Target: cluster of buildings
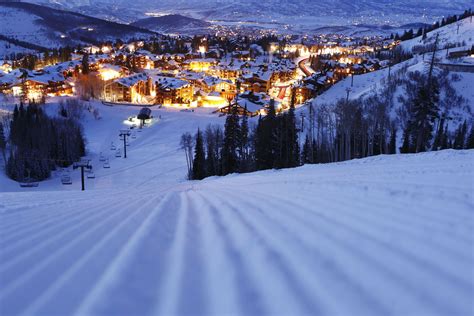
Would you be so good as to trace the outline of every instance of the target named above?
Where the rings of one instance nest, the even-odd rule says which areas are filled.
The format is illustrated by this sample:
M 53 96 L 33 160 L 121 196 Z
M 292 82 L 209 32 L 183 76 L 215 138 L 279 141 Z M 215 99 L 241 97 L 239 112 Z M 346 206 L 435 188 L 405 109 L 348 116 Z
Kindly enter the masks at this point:
M 302 103 L 349 74 L 356 74 L 374 70 L 384 65 L 377 60 L 367 57 L 367 53 L 382 48 L 371 45 L 345 45 L 333 42 L 305 44 L 286 42 L 283 43 L 271 43 L 265 48 L 253 43 L 244 48 L 229 52 L 219 47 L 205 46 L 193 50 L 190 45 L 188 53 L 176 53 L 154 54 L 144 48 L 143 43 L 126 44 L 119 48 L 110 46 L 96 47 L 89 47 L 73 55 L 70 61 L 44 67 L 37 70 L 12 69 L 10 62 L 0 63 L 0 92 L 31 100 L 57 95 L 77 95 L 84 91 L 84 80 L 93 81 L 94 96 L 106 102 L 117 103 L 151 105 L 156 104 L 175 107 L 213 107 L 221 111 L 226 111 L 230 104 L 237 106 L 242 114 L 255 115 L 265 112 L 272 98 L 280 109 L 288 108 L 292 93 L 296 93 L 296 103 Z M 88 75 L 86 80 L 83 73 L 84 58 L 87 58 Z

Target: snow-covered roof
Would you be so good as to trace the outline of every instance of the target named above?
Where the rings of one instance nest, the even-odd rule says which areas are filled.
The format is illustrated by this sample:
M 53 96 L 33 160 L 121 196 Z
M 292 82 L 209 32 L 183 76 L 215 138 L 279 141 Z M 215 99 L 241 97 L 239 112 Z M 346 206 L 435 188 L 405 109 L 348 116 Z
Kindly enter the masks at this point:
M 209 87 L 214 86 L 221 83 L 225 82 L 226 83 L 232 84 L 233 83 L 229 80 L 222 79 L 217 77 L 207 76 L 200 80 Z
M 145 81 L 149 78 L 148 77 L 145 73 L 139 73 L 130 76 L 117 79 L 113 82 L 115 82 L 122 85 L 127 87 L 131 87 L 138 83 L 140 81 Z
M 187 81 L 183 80 L 173 77 L 157 76 L 152 76 L 153 81 L 157 83 L 162 89 L 179 89 L 190 85 L 191 84 Z

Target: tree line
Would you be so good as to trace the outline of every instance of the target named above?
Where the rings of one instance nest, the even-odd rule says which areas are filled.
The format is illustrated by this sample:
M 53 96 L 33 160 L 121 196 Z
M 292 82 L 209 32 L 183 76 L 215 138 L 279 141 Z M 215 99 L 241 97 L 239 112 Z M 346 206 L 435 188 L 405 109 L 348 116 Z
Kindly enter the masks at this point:
M 82 127 L 77 118 L 76 114 L 71 113 L 64 108 L 62 108 L 60 117 L 49 117 L 40 106 L 32 102 L 26 107 L 21 103 L 19 107 L 15 107 L 10 125 L 10 133 L 8 139 L 9 146 L 8 157 L 6 160 L 6 173 L 12 179 L 18 181 L 23 181 L 28 178 L 38 181 L 46 179 L 50 176 L 51 171 L 59 167 L 67 167 L 85 155 L 85 142 Z M 6 140 L 2 128 L 0 140 L 1 149 L 4 151 L 6 147 Z
M 439 74 L 415 72 L 405 73 L 406 69 L 401 69 L 382 82 L 383 86 L 379 92 L 366 97 L 354 99 L 342 98 L 331 104 L 308 105 L 307 110 L 300 113 L 301 118 L 296 117 L 293 104 L 287 113 L 276 114 L 274 102 L 270 102 L 267 115 L 259 117 L 258 122 L 251 127 L 246 116 L 240 118 L 234 108 L 227 114 L 224 130 L 217 126 L 209 126 L 204 130 L 198 130 L 194 137 L 189 134 L 183 135 L 182 146 L 186 152 L 189 178 L 198 180 L 209 176 L 248 172 L 276 168 L 294 167 L 306 164 L 334 162 L 383 154 L 410 153 L 448 149 L 474 149 L 474 120 L 472 116 L 463 117 L 453 114 L 466 105 L 465 100 L 455 92 L 450 83 L 459 79 L 445 72 Z M 396 100 L 400 106 L 395 108 Z
M 451 24 L 473 15 L 472 10 L 468 9 L 463 12 L 462 14 L 458 15 L 452 15 L 442 19 L 441 21 L 437 21 L 433 24 L 425 27 L 420 27 L 415 33 L 415 29 L 405 30 L 402 35 L 392 33 L 390 37 L 391 39 L 405 41 L 416 37 L 423 36 L 423 39 L 425 39 L 427 33 L 437 29 L 444 26 Z
M 300 165 L 300 153 L 294 103 L 294 99 L 288 112 L 281 114 L 276 113 L 275 104 L 271 100 L 267 115 L 259 117 L 258 123 L 250 128 L 247 116 L 239 117 L 236 106 L 230 107 L 223 130 L 218 126 L 208 126 L 204 131 L 198 130 L 194 138 L 189 133 L 183 134 L 181 144 L 185 151 L 188 164 L 188 178 L 198 180 L 210 176 L 249 172 L 266 169 L 295 167 Z

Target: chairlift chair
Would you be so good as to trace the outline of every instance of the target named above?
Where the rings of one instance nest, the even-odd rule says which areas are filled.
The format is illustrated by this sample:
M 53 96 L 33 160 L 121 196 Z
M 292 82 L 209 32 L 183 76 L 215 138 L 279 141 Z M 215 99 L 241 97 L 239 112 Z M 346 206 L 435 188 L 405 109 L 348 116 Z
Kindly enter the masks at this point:
M 110 164 L 108 160 L 106 160 L 103 165 L 103 168 L 107 168 L 106 169 L 110 168 Z
M 70 175 L 66 173 L 61 176 L 61 183 L 64 185 L 70 185 L 72 184 L 72 180 Z
M 39 182 L 38 182 L 33 179 L 29 177 L 28 177 L 24 179 L 19 183 L 20 187 L 24 188 L 28 188 L 37 187 L 39 186 Z

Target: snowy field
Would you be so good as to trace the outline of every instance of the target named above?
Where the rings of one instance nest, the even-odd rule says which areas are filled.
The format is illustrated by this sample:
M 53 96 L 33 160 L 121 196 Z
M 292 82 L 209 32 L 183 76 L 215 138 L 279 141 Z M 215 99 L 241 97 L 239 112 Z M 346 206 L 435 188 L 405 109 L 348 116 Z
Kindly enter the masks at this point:
M 118 130 L 125 127 L 124 120 L 139 111 L 134 107 L 110 107 L 94 104 L 100 111 L 102 120 L 95 120 L 88 113 L 84 123 L 88 144 L 88 155 L 95 169 L 96 179 L 87 179 L 85 192 L 80 192 L 79 171 L 71 171 L 73 185 L 61 186 L 58 174 L 35 189 L 22 189 L 15 183 L 1 176 L 0 211 L 0 315 L 264 315 L 472 315 L 474 288 L 474 151 L 446 151 L 412 155 L 380 156 L 340 163 L 306 166 L 294 169 L 210 178 L 199 182 L 185 181 L 185 157 L 179 146 L 180 133 L 206 127 L 207 123 L 222 124 L 224 119 L 203 108 L 193 112 L 153 108 L 155 122 L 131 140 L 127 159 L 116 158 L 110 148 L 112 140 L 118 146 Z M 109 157 L 111 169 L 103 169 L 99 158 L 100 152 Z M 55 111 L 54 105 L 47 105 L 49 113 Z

